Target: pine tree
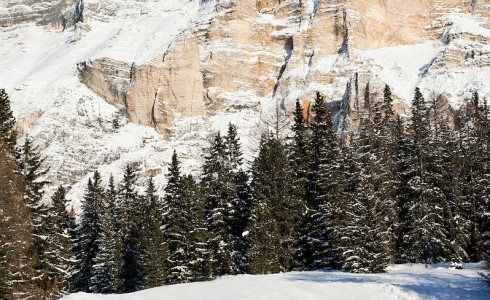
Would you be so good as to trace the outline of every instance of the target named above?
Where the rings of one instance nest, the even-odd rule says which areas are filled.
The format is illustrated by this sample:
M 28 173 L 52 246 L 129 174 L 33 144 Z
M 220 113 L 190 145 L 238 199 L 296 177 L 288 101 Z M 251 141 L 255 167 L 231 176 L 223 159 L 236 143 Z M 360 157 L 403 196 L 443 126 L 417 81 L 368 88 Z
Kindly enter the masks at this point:
M 211 279 L 212 275 L 209 270 L 210 251 L 209 247 L 210 233 L 208 230 L 207 221 L 205 215 L 205 202 L 204 195 L 192 176 L 189 175 L 182 177 L 182 196 L 186 204 L 187 202 L 186 221 L 189 227 L 189 230 L 187 234 L 188 252 L 188 265 L 191 281 L 202 281 Z
M 443 208 L 444 195 L 439 185 L 440 175 L 440 166 L 435 162 L 431 148 L 433 144 L 430 133 L 431 131 L 429 113 L 424 98 L 417 87 L 412 107 L 412 118 L 410 126 L 409 135 L 413 142 L 413 151 L 410 158 L 411 166 L 413 170 L 413 175 L 409 181 L 411 188 L 414 192 L 414 197 L 410 202 L 411 223 L 411 228 L 408 234 L 408 248 L 405 254 L 410 261 L 429 263 L 441 261 L 449 252 L 449 243 L 444 226 L 444 213 Z
M 398 231 L 397 242 L 397 253 L 396 257 L 398 262 L 406 262 L 408 258 L 404 255 L 408 248 L 408 235 L 412 227 L 410 208 L 410 202 L 415 196 L 415 192 L 409 184 L 410 179 L 413 175 L 413 170 L 410 159 L 413 148 L 412 143 L 407 134 L 404 121 L 398 115 L 395 127 L 396 153 L 397 168 L 396 175 L 396 179 L 399 183 L 396 188 L 400 226 Z
M 488 109 L 481 105 L 478 93 L 476 91 L 467 107 L 466 116 L 466 120 L 463 126 L 462 141 L 462 145 L 464 157 L 462 175 L 462 201 L 466 208 L 463 212 L 470 225 L 469 231 L 470 239 L 467 249 L 471 261 L 481 261 L 483 258 L 483 236 L 485 219 L 488 218 L 485 214 L 485 203 L 488 193 L 488 154 L 488 136 Z
M 307 208 L 307 178 L 310 159 L 310 153 L 308 145 L 308 133 L 303 114 L 303 109 L 298 99 L 296 101 L 294 115 L 294 121 L 292 129 L 294 135 L 293 139 L 289 142 L 288 153 L 294 174 L 294 181 L 293 185 L 295 193 L 303 203 L 303 209 L 301 217 L 301 222 L 303 223 L 300 228 L 308 229 L 310 221 Z M 309 243 L 307 239 L 299 239 L 295 248 L 300 249 L 296 253 L 294 263 L 296 269 L 303 269 L 306 267 L 303 260 L 305 255 L 303 252 Z
M 52 203 L 48 210 L 47 222 L 43 224 L 47 228 L 42 231 L 46 233 L 46 250 L 42 254 L 42 258 L 46 267 L 43 271 L 47 277 L 43 287 L 46 292 L 45 299 L 57 299 L 61 296 L 65 295 L 69 293 L 69 281 L 74 263 L 72 248 L 72 240 L 69 234 L 70 219 L 66 207 L 65 190 L 61 185 L 52 197 Z
M 183 197 L 182 179 L 180 171 L 180 162 L 175 151 L 174 152 L 167 176 L 168 182 L 165 191 L 163 218 L 164 231 L 169 253 L 168 256 L 168 270 L 166 282 L 170 284 L 188 282 L 191 280 L 192 276 L 189 266 L 189 257 L 187 234 L 190 230 L 187 222 L 186 215 L 188 211 L 188 207 L 186 201 Z
M 145 287 L 150 288 L 160 286 L 164 284 L 167 276 L 167 269 L 168 251 L 163 232 L 161 228 L 161 205 L 153 179 L 149 178 L 145 196 L 145 206 L 143 218 L 142 235 L 142 264 L 145 276 Z
M 331 116 L 321 95 L 318 93 L 313 109 L 314 117 L 311 124 L 311 135 L 309 143 L 311 147 L 311 157 L 307 180 L 307 212 L 304 216 L 305 219 L 297 256 L 297 262 L 304 269 L 315 269 L 329 267 L 341 267 L 340 251 L 338 242 L 339 236 L 338 230 L 342 217 L 340 213 L 343 209 L 340 192 L 341 185 L 339 181 L 340 175 L 339 166 L 340 151 Z
M 125 169 L 123 180 L 120 185 L 119 193 L 122 218 L 122 224 L 121 231 L 123 236 L 122 245 L 122 259 L 121 274 L 122 292 L 133 292 L 142 289 L 144 285 L 144 272 L 142 264 L 142 253 L 141 238 L 142 234 L 141 230 L 143 217 L 144 205 L 144 201 L 143 197 L 139 196 L 136 191 L 136 187 L 137 175 L 135 169 L 128 164 Z
M 249 246 L 245 233 L 249 225 L 249 221 L 251 212 L 252 201 L 251 190 L 248 182 L 250 177 L 241 169 L 234 177 L 235 188 L 237 195 L 234 212 L 232 230 L 232 235 L 238 239 L 235 245 L 234 244 L 236 253 L 234 256 L 235 260 L 234 262 L 236 267 L 237 273 L 247 273 L 247 259 L 246 255 Z
M 247 224 L 247 220 L 249 216 L 251 207 L 251 201 L 250 192 L 248 184 L 248 177 L 242 169 L 242 152 L 240 142 L 237 133 L 237 127 L 230 123 L 228 127 L 227 135 L 225 137 L 225 167 L 224 172 L 228 174 L 223 178 L 232 204 L 231 211 L 229 208 L 227 213 L 229 222 L 228 231 L 231 247 L 231 269 L 230 274 L 244 273 L 246 266 L 246 238 L 243 237 L 243 233 L 246 229 Z
M 43 256 L 47 249 L 46 231 L 48 219 L 48 208 L 42 201 L 44 193 L 44 188 L 48 183 L 44 178 L 49 169 L 43 167 L 44 159 L 40 156 L 38 148 L 34 146 L 30 138 L 26 137 L 24 143 L 15 152 L 21 173 L 23 176 L 25 184 L 24 197 L 30 210 L 31 221 L 33 226 L 33 242 L 30 251 L 30 256 L 34 262 L 35 277 L 33 281 L 37 284 L 40 289 L 47 290 L 46 284 L 49 280 L 45 271 L 47 267 L 46 261 Z
M 0 136 L 0 249 L 0 299 L 4 300 L 29 298 L 33 298 L 37 296 L 37 287 L 33 285 L 33 261 L 30 255 L 31 244 L 33 239 L 32 232 L 33 229 L 30 220 L 30 210 L 23 198 L 24 192 L 24 182 L 18 166 L 11 154 L 11 150 Z
M 373 272 L 381 272 L 395 261 L 397 233 L 399 227 L 398 214 L 398 204 L 396 194 L 396 188 L 398 185 L 395 174 L 398 168 L 396 158 L 396 142 L 394 129 L 396 120 L 393 108 L 393 101 L 391 91 L 387 84 L 384 90 L 384 97 L 381 103 L 376 103 L 373 107 L 371 130 L 369 130 L 370 137 L 368 146 L 369 164 L 364 166 L 369 168 L 370 180 L 372 196 L 372 211 L 369 212 L 374 219 L 372 224 L 376 225 L 372 233 L 376 235 L 375 241 L 380 242 L 373 249 L 377 250 L 376 258 L 371 268 Z
M 462 200 L 462 193 L 461 176 L 462 172 L 464 155 L 460 146 L 461 143 L 454 130 L 450 128 L 450 121 L 445 117 L 441 107 L 440 98 L 436 98 L 430 107 L 433 114 L 433 150 L 434 154 L 433 159 L 435 165 L 439 166 L 439 170 L 440 178 L 437 182 L 444 195 L 444 200 L 441 204 L 444 210 L 445 227 L 450 244 L 451 251 L 450 256 L 451 262 L 458 263 L 469 260 L 469 256 L 465 250 L 469 244 L 470 238 L 467 233 L 470 228 L 470 224 L 464 217 L 465 204 Z
M 207 218 L 211 235 L 210 245 L 211 255 L 211 264 L 210 266 L 211 276 L 230 274 L 235 273 L 234 258 L 233 259 L 234 240 L 232 234 L 233 211 L 235 202 L 237 198 L 232 179 L 230 175 L 230 162 L 227 158 L 227 147 L 229 147 L 218 132 L 211 146 L 205 159 L 202 183 L 204 193 L 206 201 Z
M 101 293 L 105 294 L 117 292 L 122 289 L 121 275 L 122 257 L 122 238 L 119 232 L 121 228 L 118 224 L 121 220 L 118 220 L 119 214 L 119 206 L 117 200 L 117 192 L 112 174 L 109 180 L 108 188 L 101 200 L 98 206 L 99 222 L 100 233 L 97 242 L 99 245 L 100 251 L 97 252 L 91 274 L 92 274 L 90 290 L 95 293 Z
M 249 271 L 254 274 L 265 274 L 291 270 L 295 251 L 295 245 L 298 238 L 299 224 L 301 213 L 301 201 L 295 195 L 292 184 L 293 172 L 291 168 L 283 146 L 276 138 L 267 139 L 264 137 L 261 142 L 261 147 L 257 158 L 254 163 L 252 171 L 253 175 L 252 186 L 252 222 L 250 222 L 249 231 L 250 246 L 248 250 Z
M 294 136 L 288 146 L 288 153 L 295 174 L 294 183 L 294 189 L 298 196 L 304 201 L 306 200 L 308 165 L 310 158 L 310 153 L 308 145 L 308 140 L 307 129 L 303 115 L 303 109 L 297 99 L 294 114 L 294 123 L 292 129 Z
M 82 212 L 80 216 L 80 221 L 77 230 L 77 243 L 75 247 L 77 251 L 76 256 L 78 263 L 76 269 L 76 276 L 74 286 L 75 291 L 89 292 L 93 284 L 92 279 L 94 268 L 96 264 L 96 258 L 100 250 L 100 236 L 101 232 L 100 223 L 100 210 L 99 208 L 104 197 L 104 189 L 102 185 L 100 174 L 97 170 L 92 178 L 89 178 L 88 184 L 82 204 Z
M 343 185 L 342 194 L 348 212 L 345 217 L 344 225 L 340 230 L 341 237 L 340 242 L 342 249 L 342 254 L 343 264 L 342 268 L 354 273 L 368 273 L 372 272 L 373 259 L 372 244 L 373 239 L 371 229 L 372 225 L 370 200 L 369 193 L 369 182 L 367 182 L 369 178 L 362 167 L 363 165 L 362 160 L 364 159 L 361 145 L 352 149 L 344 149 L 342 172 Z
M 16 122 L 10 107 L 10 100 L 8 95 L 4 89 L 0 89 L 0 136 L 6 144 L 12 154 L 15 149 L 17 134 L 14 127 Z

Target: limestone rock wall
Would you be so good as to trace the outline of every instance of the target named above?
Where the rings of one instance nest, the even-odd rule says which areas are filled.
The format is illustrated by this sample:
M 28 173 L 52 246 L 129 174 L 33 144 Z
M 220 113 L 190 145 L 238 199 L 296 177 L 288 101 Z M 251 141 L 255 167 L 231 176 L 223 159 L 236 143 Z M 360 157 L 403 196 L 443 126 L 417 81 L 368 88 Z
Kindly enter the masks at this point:
M 282 102 L 282 107 L 291 111 L 294 99 L 312 99 L 316 90 L 323 91 L 329 101 L 341 103 L 340 109 L 350 114 L 349 120 L 356 119 L 356 111 L 363 107 L 362 98 L 366 84 L 370 83 L 372 95 L 380 95 L 385 82 L 371 71 L 373 67 L 357 53 L 386 47 L 417 44 L 440 39 L 448 45 L 421 76 L 440 76 L 449 70 L 474 66 L 488 66 L 490 60 L 488 52 L 488 38 L 468 33 L 450 33 L 445 16 L 449 13 L 471 13 L 483 21 L 488 21 L 490 5 L 488 0 L 469 1 L 448 0 L 236 0 L 217 2 L 215 17 L 197 20 L 194 26 L 181 33 L 168 48 L 148 63 L 131 67 L 114 62 L 100 61 L 87 63 L 87 68 L 82 68 L 81 77 L 84 83 L 112 103 L 125 105 L 131 121 L 152 126 L 162 132 L 170 128 L 175 117 L 213 115 L 222 104 L 223 94 L 247 92 L 260 99 L 266 98 Z M 408 113 L 407 100 L 397 97 L 397 112 Z M 474 43 L 474 49 L 464 48 L 467 41 Z
M 39 25 L 44 26 L 49 26 L 60 30 L 65 28 L 65 27 L 73 25 L 75 21 L 74 19 L 75 5 L 80 0 L 2 0 L 0 4 L 0 27 L 7 27 L 29 22 L 35 22 Z

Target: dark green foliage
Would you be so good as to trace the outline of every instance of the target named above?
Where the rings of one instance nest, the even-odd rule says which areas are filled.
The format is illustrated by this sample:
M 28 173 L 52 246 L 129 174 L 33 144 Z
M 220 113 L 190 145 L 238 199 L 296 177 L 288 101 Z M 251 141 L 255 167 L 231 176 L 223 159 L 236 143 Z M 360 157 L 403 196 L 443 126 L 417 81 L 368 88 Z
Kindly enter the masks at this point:
M 205 159 L 204 172 L 202 181 L 206 203 L 207 217 L 211 236 L 210 245 L 212 262 L 211 267 L 212 276 L 227 274 L 233 274 L 235 268 L 233 254 L 233 241 L 231 236 L 233 216 L 234 202 L 236 198 L 236 191 L 229 175 L 230 171 L 230 165 L 227 156 L 227 144 L 218 132 L 208 153 Z
M 205 159 L 203 176 L 201 183 L 205 200 L 206 218 L 209 225 L 210 240 L 209 245 L 211 259 L 210 266 L 211 276 L 242 273 L 245 269 L 245 259 L 244 255 L 246 243 L 242 236 L 246 220 L 242 219 L 247 216 L 250 208 L 250 200 L 247 194 L 247 179 L 242 170 L 242 155 L 236 127 L 230 123 L 227 134 L 223 139 L 219 133 L 216 135 Z
M 431 137 L 431 130 L 428 109 L 424 99 L 420 91 L 416 88 L 415 96 L 412 106 L 412 118 L 408 134 L 412 144 L 412 149 L 409 157 L 411 169 L 411 176 L 408 183 L 413 192 L 413 197 L 409 202 L 409 207 L 411 223 L 411 227 L 408 233 L 408 247 L 405 252 L 406 257 L 409 261 L 430 263 L 442 261 L 449 253 L 449 241 L 447 237 L 447 233 L 444 227 L 444 212 L 442 206 L 444 200 L 444 195 L 440 186 L 440 170 L 431 148 L 433 143 Z
M 137 175 L 135 169 L 131 166 L 127 164 L 123 179 L 120 185 L 119 194 L 119 199 L 121 208 L 122 222 L 121 230 L 122 234 L 122 248 L 121 257 L 122 261 L 121 272 L 121 292 L 133 292 L 144 288 L 144 271 L 142 263 L 142 257 L 143 253 L 142 249 L 141 240 L 143 234 L 142 229 L 142 222 L 144 218 L 145 199 L 137 194 L 136 187 Z
M 342 217 L 341 213 L 344 208 L 341 200 L 340 165 L 340 150 L 331 115 L 321 95 L 318 92 L 313 109 L 314 117 L 311 124 L 311 135 L 309 142 L 311 149 L 311 155 L 307 179 L 307 190 L 306 197 L 307 211 L 304 217 L 300 246 L 297 260 L 299 265 L 306 269 L 313 269 L 329 267 L 337 267 L 341 266 L 338 231 Z
M 80 291 L 89 292 L 92 285 L 93 268 L 96 264 L 96 257 L 100 250 L 100 239 L 101 229 L 100 212 L 99 207 L 103 201 L 105 192 L 101 180 L 100 174 L 96 171 L 93 178 L 89 179 L 82 205 L 82 212 L 79 225 L 77 229 L 77 236 L 78 234 L 76 249 L 77 250 L 76 257 L 78 261 L 76 269 L 76 275 L 74 285 L 74 291 Z
M 10 100 L 8 95 L 4 89 L 0 89 L 0 136 L 9 149 L 12 154 L 15 149 L 17 134 L 14 127 L 16 122 L 11 109 L 10 104 Z
M 120 275 L 121 271 L 120 269 L 122 264 L 121 258 L 122 238 L 120 232 L 118 232 L 117 223 L 121 220 L 117 220 L 117 213 L 119 209 L 117 201 L 117 192 L 115 188 L 113 176 L 111 176 L 109 182 L 108 188 L 98 207 L 100 234 L 97 241 L 99 245 L 100 249 L 96 254 L 95 261 L 91 274 L 92 276 L 91 280 L 92 284 L 90 290 L 97 293 L 110 293 L 117 292 L 121 287 Z
M 157 191 L 152 178 L 149 179 L 145 196 L 145 205 L 142 224 L 142 235 L 141 239 L 142 253 L 142 264 L 145 276 L 145 287 L 150 288 L 160 286 L 165 283 L 167 275 L 167 267 L 168 251 L 163 232 L 161 228 L 161 215 L 162 205 L 158 196 L 157 195 Z
M 165 191 L 163 218 L 163 223 L 166 241 L 168 246 L 168 269 L 166 282 L 170 284 L 188 282 L 191 280 L 192 276 L 189 266 L 189 255 L 187 235 L 190 230 L 190 225 L 187 221 L 188 205 L 188 199 L 183 197 L 182 178 L 180 171 L 180 162 L 175 151 L 174 151 L 168 173 L 168 182 Z
M 52 197 L 52 203 L 48 210 L 47 221 L 42 225 L 46 227 L 43 231 L 46 235 L 46 247 L 41 257 L 43 261 L 45 281 L 43 283 L 43 288 L 46 292 L 45 299 L 56 299 L 70 292 L 68 284 L 74 264 L 74 258 L 72 250 L 72 240 L 69 234 L 70 224 L 70 217 L 66 209 L 65 189 L 61 185 Z
M 249 225 L 249 222 L 251 211 L 252 200 L 250 187 L 248 182 L 250 177 L 242 170 L 235 174 L 234 179 L 235 187 L 237 195 L 235 205 L 232 229 L 232 234 L 236 239 L 234 246 L 236 254 L 234 263 L 235 263 L 237 273 L 247 273 L 247 259 L 246 254 L 249 246 L 247 238 L 243 235 Z
M 248 230 L 249 232 L 250 246 L 248 250 L 249 271 L 254 274 L 274 273 L 291 270 L 295 250 L 294 246 L 298 236 L 299 219 L 301 214 L 301 201 L 295 195 L 292 184 L 294 176 L 283 146 L 279 141 L 273 138 L 267 139 L 263 137 L 259 154 L 252 167 L 252 212 Z
M 184 213 L 190 230 L 186 233 L 187 237 L 188 248 L 187 265 L 189 269 L 191 281 L 203 281 L 211 279 L 213 275 L 209 270 L 210 265 L 211 253 L 209 243 L 211 237 L 208 228 L 208 224 L 205 215 L 205 206 L 204 195 L 192 176 L 189 175 L 182 177 L 182 184 L 183 198 L 187 205 L 187 209 Z
M 24 197 L 30 210 L 30 216 L 33 227 L 33 240 L 29 255 L 34 263 L 35 283 L 40 289 L 48 290 L 50 278 L 45 270 L 48 268 L 47 261 L 44 256 L 48 248 L 48 242 L 46 238 L 48 227 L 48 207 L 42 203 L 45 187 L 49 182 L 44 179 L 48 169 L 44 167 L 44 160 L 39 153 L 38 147 L 34 146 L 30 138 L 26 137 L 24 142 L 16 152 L 18 164 L 25 183 Z

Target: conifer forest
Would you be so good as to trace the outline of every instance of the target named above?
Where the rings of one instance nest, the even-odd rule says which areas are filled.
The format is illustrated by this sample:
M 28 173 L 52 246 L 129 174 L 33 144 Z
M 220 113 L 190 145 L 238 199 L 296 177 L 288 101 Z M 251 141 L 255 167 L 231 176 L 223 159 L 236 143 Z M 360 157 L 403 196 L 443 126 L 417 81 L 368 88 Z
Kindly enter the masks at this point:
M 124 179 L 105 178 L 96 170 L 87 182 L 79 214 L 68 207 L 66 195 L 71 186 L 60 185 L 46 202 L 46 188 L 52 184 L 44 176 L 49 169 L 35 139 L 27 137 L 20 141 L 7 93 L 0 89 L 0 300 L 21 299 L 57 299 L 69 293 L 128 293 L 158 286 L 210 280 L 223 275 L 246 274 L 267 274 L 291 271 L 324 270 L 333 269 L 356 273 L 384 273 L 389 265 L 404 263 L 450 263 L 457 268 L 468 262 L 490 261 L 490 106 L 475 92 L 455 117 L 442 113 L 440 99 L 426 99 L 418 88 L 414 91 L 411 112 L 407 115 L 396 114 L 390 88 L 387 84 L 382 95 L 371 94 L 367 85 L 358 128 L 344 131 L 321 93 L 317 93 L 307 118 L 301 103 L 297 100 L 286 138 L 278 135 L 280 125 L 256 137 L 260 143 L 253 161 L 245 162 L 237 126 L 230 123 L 226 132 L 216 132 L 202 158 L 201 176 L 192 176 L 184 172 L 178 154 L 174 152 L 165 174 L 168 183 L 160 188 L 151 177 L 144 178 L 137 164 L 128 164 L 121 172 Z

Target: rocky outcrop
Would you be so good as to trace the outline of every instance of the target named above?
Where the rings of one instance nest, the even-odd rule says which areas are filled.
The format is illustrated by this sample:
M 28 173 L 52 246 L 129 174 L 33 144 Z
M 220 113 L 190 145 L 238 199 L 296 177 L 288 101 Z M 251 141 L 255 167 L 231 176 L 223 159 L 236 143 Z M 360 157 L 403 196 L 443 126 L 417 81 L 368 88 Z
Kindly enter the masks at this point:
M 44 26 L 49 26 L 56 29 L 64 29 L 71 26 L 82 19 L 82 14 L 83 0 L 7 0 L 3 0 L 0 6 L 0 27 L 7 27 L 29 22 L 34 22 L 39 25 Z
M 329 101 L 341 103 L 348 97 L 354 97 L 348 103 L 349 120 L 354 120 L 359 107 L 363 107 L 362 98 L 366 84 L 370 83 L 372 94 L 380 94 L 385 82 L 373 72 L 373 66 L 359 53 L 386 47 L 417 44 L 440 39 L 447 45 L 436 59 L 420 70 L 421 86 L 424 77 L 441 76 L 449 70 L 456 72 L 456 68 L 485 67 L 489 64 L 488 37 L 464 32 L 452 32 L 446 17 L 448 13 L 474 14 L 475 18 L 486 19 L 489 8 L 488 1 L 434 0 L 393 1 L 349 0 L 302 1 L 296 0 L 237 0 L 218 2 L 213 17 L 198 19 L 193 27 L 181 33 L 167 49 L 148 63 L 131 67 L 120 63 L 103 60 L 87 62 L 85 67 L 81 68 L 81 79 L 89 87 L 112 103 L 125 105 L 130 121 L 152 126 L 162 132 L 170 128 L 175 117 L 213 115 L 221 105 L 222 94 L 247 92 L 258 99 L 269 98 L 283 103 L 282 107 L 291 110 L 295 99 L 312 99 L 315 92 L 319 90 L 326 95 Z M 396 108 L 401 113 L 407 113 L 409 100 L 398 94 Z M 462 96 L 449 93 L 448 98 Z M 463 46 L 468 42 L 472 43 L 470 47 Z

